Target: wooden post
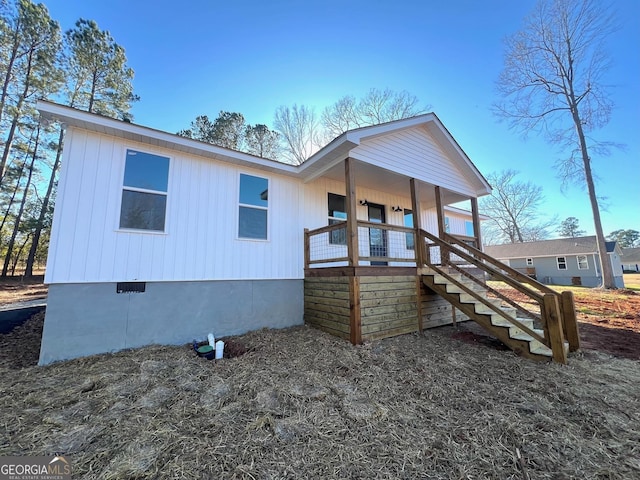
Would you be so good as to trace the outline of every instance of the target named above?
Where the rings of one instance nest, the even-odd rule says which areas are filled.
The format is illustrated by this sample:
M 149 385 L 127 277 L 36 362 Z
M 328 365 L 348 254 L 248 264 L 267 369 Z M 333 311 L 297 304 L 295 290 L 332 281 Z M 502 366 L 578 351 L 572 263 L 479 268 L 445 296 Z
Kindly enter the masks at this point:
M 358 236 L 355 180 L 352 168 L 352 159 L 347 157 L 345 161 L 346 212 L 347 216 L 346 225 L 346 230 L 348 258 L 349 266 L 359 266 Z
M 422 292 L 423 288 L 422 277 L 421 275 L 416 275 L 416 305 L 417 321 L 417 325 L 418 333 L 421 334 L 423 333 L 423 324 L 422 301 Z
M 560 312 L 560 306 L 557 295 L 548 293 L 543 296 L 545 320 L 546 324 L 552 351 L 553 360 L 559 363 L 565 364 L 567 363 L 567 359 L 564 347 L 564 337 Z
M 471 205 L 473 226 L 476 243 L 475 247 L 479 250 L 483 250 L 481 234 L 481 227 L 478 208 L 478 203 L 477 198 L 474 197 L 470 199 Z
M 580 347 L 580 343 L 579 332 L 577 323 L 573 293 L 570 291 L 564 291 L 561 295 L 561 299 L 562 315 L 564 327 L 564 332 L 569 343 L 569 350 L 572 352 L 577 351 Z
M 444 240 L 446 231 L 445 226 L 445 218 L 440 187 L 435 185 L 435 196 L 437 216 L 438 230 L 438 237 Z M 440 253 L 441 263 L 443 266 L 449 263 L 449 252 L 444 250 L 441 246 Z
M 356 197 L 355 180 L 352 165 L 352 159 L 346 157 L 345 162 L 346 213 L 347 214 L 346 229 L 348 260 L 349 266 L 354 267 L 359 266 L 358 228 L 357 224 Z M 353 345 L 362 344 L 361 325 L 360 286 L 359 278 L 355 274 L 349 277 L 350 330 L 350 340 Z
M 418 191 L 418 186 L 415 179 L 411 177 L 410 182 L 410 187 L 412 210 L 414 233 L 414 245 L 415 249 L 414 253 L 416 258 L 416 266 L 419 268 L 424 266 L 424 244 L 421 240 L 420 234 L 421 224 L 420 205 Z
M 309 229 L 305 227 L 304 232 L 304 267 L 305 271 L 309 268 L 310 262 L 310 242 Z
M 361 326 L 360 286 L 360 284 L 358 276 L 353 275 L 349 277 L 349 291 L 350 313 L 350 340 L 353 345 L 358 345 L 362 343 Z

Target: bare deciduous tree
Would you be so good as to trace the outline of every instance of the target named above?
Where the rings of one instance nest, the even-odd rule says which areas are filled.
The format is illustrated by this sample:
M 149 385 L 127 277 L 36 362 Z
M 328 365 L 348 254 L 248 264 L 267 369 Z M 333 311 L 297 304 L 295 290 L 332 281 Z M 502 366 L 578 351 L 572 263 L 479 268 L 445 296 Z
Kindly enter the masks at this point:
M 508 39 L 506 44 L 505 67 L 498 80 L 498 89 L 504 98 L 496 107 L 498 114 L 510 120 L 512 126 L 525 134 L 534 131 L 545 133 L 549 141 L 559 145 L 570 152 L 569 157 L 556 163 L 558 174 L 565 181 L 576 181 L 586 186 L 592 210 L 600 258 L 607 259 L 606 248 L 593 176 L 591 155 L 606 153 L 607 144 L 600 144 L 587 137 L 588 133 L 607 124 L 613 107 L 607 88 L 602 79 L 609 65 L 609 58 L 604 49 L 605 40 L 616 29 L 613 17 L 607 6 L 598 0 L 541 0 L 526 19 L 523 28 Z M 603 261 L 603 288 L 615 288 L 612 269 L 609 262 Z
M 362 98 L 358 100 L 353 96 L 348 95 L 343 97 L 323 111 L 322 123 L 329 141 L 350 129 L 392 121 L 415 116 L 425 112 L 428 107 L 420 107 L 418 97 L 405 91 L 395 92 L 389 89 L 380 90 L 373 88 Z
M 488 215 L 491 219 L 485 222 L 483 228 L 487 231 L 482 233 L 484 238 L 502 242 L 515 243 L 540 240 L 548 237 L 547 229 L 554 225 L 556 220 L 539 221 L 538 209 L 544 198 L 541 187 L 528 182 L 521 182 L 513 180 L 519 172 L 512 170 L 506 170 L 499 173 L 488 174 L 487 179 L 493 188 L 492 194 L 480 199 L 480 209 L 482 213 Z
M 284 157 L 293 164 L 300 164 L 310 157 L 314 153 L 321 148 L 321 141 L 319 137 L 319 123 L 313 108 L 295 104 L 291 107 L 281 106 L 275 111 L 274 124 L 276 130 L 282 135 L 285 145 Z

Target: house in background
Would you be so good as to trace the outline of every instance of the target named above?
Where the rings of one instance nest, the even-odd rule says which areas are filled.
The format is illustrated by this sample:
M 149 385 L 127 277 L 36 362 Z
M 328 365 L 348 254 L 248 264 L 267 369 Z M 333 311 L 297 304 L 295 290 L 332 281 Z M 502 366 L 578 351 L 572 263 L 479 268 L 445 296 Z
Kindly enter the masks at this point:
M 601 266 L 595 236 L 568 238 L 509 244 L 485 246 L 484 250 L 487 254 L 500 260 L 511 267 L 536 279 L 545 284 L 596 287 L 602 284 Z M 615 241 L 606 241 L 607 255 L 613 270 L 615 283 L 618 288 L 624 288 L 621 259 L 622 252 Z
M 624 272 L 640 272 L 640 247 L 632 247 L 628 248 L 622 248 L 622 267 Z

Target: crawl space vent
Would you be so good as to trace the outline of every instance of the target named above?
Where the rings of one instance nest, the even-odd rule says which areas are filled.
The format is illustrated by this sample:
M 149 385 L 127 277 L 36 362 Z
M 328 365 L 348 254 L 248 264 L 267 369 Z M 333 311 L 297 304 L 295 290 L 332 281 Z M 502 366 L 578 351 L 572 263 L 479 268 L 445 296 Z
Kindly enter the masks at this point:
M 146 282 L 118 282 L 116 290 L 118 294 L 123 293 L 141 293 L 145 292 Z

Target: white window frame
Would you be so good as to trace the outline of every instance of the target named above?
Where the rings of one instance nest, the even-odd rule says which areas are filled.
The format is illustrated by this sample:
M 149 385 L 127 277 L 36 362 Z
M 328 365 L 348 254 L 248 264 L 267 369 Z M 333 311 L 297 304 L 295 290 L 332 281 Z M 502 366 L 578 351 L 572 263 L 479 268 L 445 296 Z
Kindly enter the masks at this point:
M 115 221 L 115 232 L 155 235 L 167 235 L 169 230 L 169 205 L 171 185 L 172 171 L 174 160 L 173 156 L 148 150 L 141 149 L 137 147 L 129 146 L 125 146 L 122 150 L 121 156 L 125 159 L 122 163 L 121 173 L 120 192 L 118 203 L 117 215 Z M 122 211 L 122 194 L 124 190 L 145 193 L 163 195 L 166 197 L 165 204 L 165 213 L 164 230 L 156 230 L 133 228 L 120 227 Z M 169 164 L 167 172 L 167 192 L 146 189 L 135 187 L 125 186 L 125 176 L 128 151 L 132 151 L 161 157 L 169 159 Z
M 243 171 L 238 173 L 237 180 L 237 207 L 236 212 L 237 216 L 236 221 L 236 240 L 243 241 L 266 242 L 270 242 L 270 226 L 271 218 L 270 207 L 271 203 L 268 197 L 267 199 L 267 207 L 262 206 L 240 203 L 241 189 L 241 179 L 242 175 L 250 176 L 267 180 L 267 190 L 270 196 L 271 184 L 271 178 L 257 174 Z M 240 236 L 240 207 L 267 211 L 266 234 L 266 238 L 252 238 Z
M 529 266 L 533 266 L 533 258 L 529 257 L 530 258 L 526 258 L 526 265 Z
M 340 241 L 336 241 L 334 238 L 340 230 L 334 230 L 328 233 L 328 239 L 329 245 L 343 246 L 347 246 L 346 233 L 346 225 L 345 228 L 345 237 L 344 242 Z M 340 218 L 328 215 L 328 226 L 341 222 L 346 222 L 346 218 Z M 344 198 L 345 206 L 344 205 L 345 213 L 345 217 L 346 217 L 346 195 L 339 194 L 332 192 L 327 192 L 327 208 L 329 203 L 329 195 L 333 195 L 335 196 Z M 328 213 L 329 208 L 326 212 Z
M 577 255 L 576 258 L 578 269 L 579 270 L 588 270 L 589 268 L 588 258 L 587 255 Z M 585 259 L 584 260 L 584 266 L 581 266 L 582 262 L 581 263 L 581 258 Z
M 447 216 L 445 216 L 444 221 L 444 225 L 445 233 L 451 233 L 451 218 Z
M 566 271 L 568 268 L 566 258 L 567 257 L 564 256 L 560 257 L 556 257 L 557 266 L 558 270 Z M 565 265 L 564 266 L 564 268 L 560 268 L 561 264 Z M 562 263 L 561 261 L 562 258 Z

